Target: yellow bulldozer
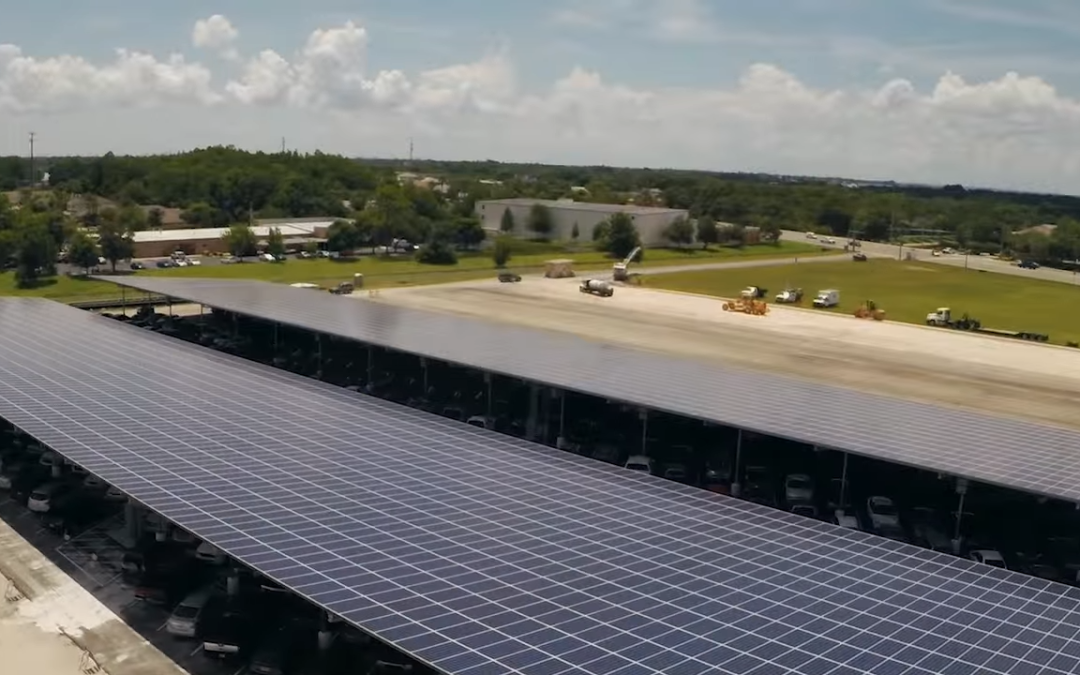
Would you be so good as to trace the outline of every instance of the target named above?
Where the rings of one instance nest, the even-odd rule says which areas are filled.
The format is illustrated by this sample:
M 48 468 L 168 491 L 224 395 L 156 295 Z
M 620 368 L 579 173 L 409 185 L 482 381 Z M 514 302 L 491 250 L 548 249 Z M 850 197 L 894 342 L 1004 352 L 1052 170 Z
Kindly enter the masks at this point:
M 883 321 L 886 317 L 886 312 L 878 307 L 876 303 L 872 300 L 866 300 L 854 313 L 854 317 L 862 319 L 871 319 L 875 321 Z
M 749 286 L 740 293 L 740 297 L 731 301 L 725 301 L 722 306 L 723 311 L 729 312 L 742 313 L 759 316 L 765 316 L 768 312 L 768 304 L 763 298 L 767 295 L 767 290 L 756 286 Z

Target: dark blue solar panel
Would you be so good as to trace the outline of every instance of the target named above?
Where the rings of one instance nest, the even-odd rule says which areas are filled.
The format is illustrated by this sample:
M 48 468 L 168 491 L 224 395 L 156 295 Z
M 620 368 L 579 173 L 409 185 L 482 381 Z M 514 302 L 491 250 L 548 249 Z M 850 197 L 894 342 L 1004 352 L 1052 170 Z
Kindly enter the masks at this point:
M 101 279 L 250 316 L 567 389 L 830 448 L 839 449 L 1080 502 L 1080 467 L 1074 451 L 1080 444 L 1080 430 L 1066 428 L 875 395 L 816 382 L 735 368 L 722 364 L 634 350 L 568 335 L 373 302 L 359 301 L 258 281 L 166 278 L 141 276 Z M 538 485 L 540 492 L 554 489 Z
M 176 522 L 321 605 L 455 675 L 623 675 L 712 673 L 981 673 L 1074 673 L 1080 653 L 1080 591 L 830 526 L 536 446 L 194 347 L 42 300 L 0 300 L 0 415 Z

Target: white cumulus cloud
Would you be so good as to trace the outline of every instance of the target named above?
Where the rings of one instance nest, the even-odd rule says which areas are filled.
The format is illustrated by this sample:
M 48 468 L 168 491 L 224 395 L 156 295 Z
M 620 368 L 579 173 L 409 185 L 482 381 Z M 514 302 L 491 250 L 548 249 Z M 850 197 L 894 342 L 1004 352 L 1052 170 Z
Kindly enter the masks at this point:
M 417 72 L 368 68 L 368 32 L 353 22 L 312 32 L 295 52 L 261 51 L 247 57 L 231 80 L 178 56 L 160 56 L 120 50 L 112 61 L 96 64 L 74 54 L 32 59 L 14 45 L 0 45 L 0 116 L 52 113 L 68 115 L 65 129 L 94 124 L 94 139 L 130 138 L 124 134 L 143 120 L 152 139 L 152 125 L 169 127 L 172 108 L 184 105 L 185 114 L 170 128 L 185 129 L 191 139 L 171 135 L 170 149 L 223 140 L 241 145 L 286 135 L 296 144 L 347 154 L 396 154 L 410 135 L 428 156 L 778 172 L 1025 187 L 1076 192 L 1080 181 L 1080 101 L 1063 94 L 1042 77 L 1012 73 L 978 83 L 947 72 L 928 88 L 897 77 L 870 88 L 821 88 L 774 64 L 751 65 L 737 81 L 689 87 L 644 87 L 612 80 L 583 66 L 550 83 L 522 83 L 509 52 L 493 51 L 478 59 Z M 210 17 L 197 41 L 210 50 L 231 49 L 237 35 L 224 17 Z M 115 129 L 89 120 L 94 111 L 128 115 Z M 124 110 L 158 106 L 155 116 L 132 117 Z M 154 151 L 162 148 L 140 146 L 129 151 Z M 200 118 L 198 108 L 215 107 Z
M 239 56 L 233 46 L 239 36 L 239 32 L 225 16 L 219 14 L 215 14 L 206 19 L 201 19 L 195 22 L 192 34 L 192 42 L 196 47 L 216 52 L 231 59 Z

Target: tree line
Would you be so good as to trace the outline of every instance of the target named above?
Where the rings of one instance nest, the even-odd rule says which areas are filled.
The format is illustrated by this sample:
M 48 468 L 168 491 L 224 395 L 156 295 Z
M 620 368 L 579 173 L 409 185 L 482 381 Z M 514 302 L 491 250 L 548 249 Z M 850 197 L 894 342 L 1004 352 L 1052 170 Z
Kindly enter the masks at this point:
M 919 237 L 980 252 L 1008 250 L 1048 263 L 1075 259 L 1080 237 L 1080 198 L 971 190 L 957 184 L 938 188 L 851 184 L 833 181 L 691 171 L 552 166 L 487 162 L 403 162 L 386 160 L 357 160 L 321 153 L 250 153 L 230 147 L 211 147 L 173 155 L 37 158 L 37 179 L 48 173 L 51 195 L 89 195 L 118 205 L 111 209 L 90 209 L 73 222 L 60 210 L 35 202 L 28 207 L 34 218 L 53 218 L 52 232 L 71 231 L 71 226 L 85 225 L 92 234 L 103 225 L 102 253 L 129 244 L 131 232 L 160 226 L 160 211 L 139 209 L 135 205 L 182 209 L 181 217 L 193 227 L 230 226 L 264 218 L 325 217 L 339 219 L 332 231 L 335 248 L 385 247 L 397 240 L 428 244 L 434 258 L 449 260 L 456 250 L 476 248 L 485 237 L 473 209 L 477 200 L 522 197 L 663 206 L 689 210 L 694 242 L 708 243 L 710 222 L 728 223 L 725 228 L 759 227 L 765 233 L 785 228 L 880 241 Z M 0 187 L 11 188 L 24 181 L 30 169 L 26 159 L 0 157 Z M 422 186 L 400 181 L 396 174 L 404 169 L 440 180 L 439 186 Z M 550 222 L 531 216 L 525 227 L 540 239 L 550 232 Z M 1015 233 L 1044 222 L 1057 226 L 1050 235 Z M 687 233 L 672 231 L 672 245 L 686 245 Z M 62 248 L 67 240 L 53 242 Z

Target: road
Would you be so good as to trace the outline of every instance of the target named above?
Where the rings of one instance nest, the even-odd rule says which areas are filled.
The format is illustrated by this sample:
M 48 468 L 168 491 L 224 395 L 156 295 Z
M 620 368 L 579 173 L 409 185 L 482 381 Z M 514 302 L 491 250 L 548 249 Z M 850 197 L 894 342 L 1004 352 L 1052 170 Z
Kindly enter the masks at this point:
M 1041 268 L 1034 270 L 1023 269 L 1012 263 L 989 256 L 965 255 L 960 254 L 933 256 L 930 251 L 895 245 L 869 242 L 862 242 L 861 251 L 870 257 L 900 259 L 912 252 L 918 261 L 1010 275 L 1071 284 L 1080 286 L 1080 278 L 1075 272 L 1050 268 Z M 783 230 L 783 239 L 787 241 L 808 241 L 804 232 Z M 825 248 L 843 249 L 847 240 L 843 238 L 836 238 L 836 245 L 824 244 L 820 239 L 815 242 Z

